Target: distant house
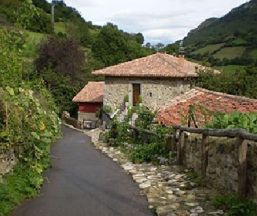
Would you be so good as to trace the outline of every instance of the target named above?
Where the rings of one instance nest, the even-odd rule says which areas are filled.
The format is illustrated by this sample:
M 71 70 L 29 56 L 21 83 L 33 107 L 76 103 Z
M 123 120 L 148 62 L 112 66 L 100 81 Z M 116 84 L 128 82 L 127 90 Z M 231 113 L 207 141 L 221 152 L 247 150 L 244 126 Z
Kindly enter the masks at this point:
M 184 94 L 174 98 L 169 101 L 169 105 L 163 108 L 158 112 L 157 117 L 158 122 L 166 126 L 182 125 L 195 127 L 196 126 L 200 127 L 211 121 L 214 113 L 216 112 L 227 113 L 231 113 L 235 111 L 246 113 L 257 112 L 257 100 L 244 97 L 231 95 L 227 94 L 208 90 L 200 88 L 194 88 Z M 192 116 L 193 113 L 193 119 L 191 118 Z M 190 125 L 187 124 L 190 123 Z
M 166 104 L 173 98 L 186 92 L 191 89 L 192 81 L 197 78 L 198 74 L 195 72 L 204 66 L 188 61 L 183 57 L 177 57 L 170 55 L 161 53 L 157 53 L 152 55 L 102 69 L 93 72 L 94 75 L 100 75 L 105 77 L 105 86 L 103 104 L 111 107 L 114 112 L 116 109 L 121 107 L 124 102 L 124 98 L 128 98 L 130 105 L 135 105 L 141 101 L 145 105 L 152 109 L 156 110 L 160 107 Z
M 90 82 L 73 98 L 73 102 L 78 103 L 79 107 L 78 114 L 78 121 L 82 122 L 85 121 L 93 121 L 97 120 L 96 114 L 99 109 L 103 106 L 103 98 L 104 86 L 104 82 Z

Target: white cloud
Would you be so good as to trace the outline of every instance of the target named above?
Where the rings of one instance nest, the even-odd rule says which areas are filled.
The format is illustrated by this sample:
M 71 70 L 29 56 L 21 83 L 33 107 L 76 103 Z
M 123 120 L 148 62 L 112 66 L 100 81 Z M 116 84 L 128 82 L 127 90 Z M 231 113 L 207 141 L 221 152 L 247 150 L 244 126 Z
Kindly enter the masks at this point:
M 147 42 L 157 43 L 158 42 L 172 42 L 176 40 L 181 39 L 192 29 L 198 26 L 204 20 L 211 17 L 220 17 L 226 14 L 233 8 L 247 1 L 248 0 L 182 0 L 128 0 L 109 0 L 105 1 L 99 0 L 65 0 L 67 5 L 75 7 L 82 15 L 86 20 L 91 21 L 96 24 L 102 25 L 108 22 L 112 22 L 118 25 L 122 29 L 129 32 L 142 32 L 144 35 Z

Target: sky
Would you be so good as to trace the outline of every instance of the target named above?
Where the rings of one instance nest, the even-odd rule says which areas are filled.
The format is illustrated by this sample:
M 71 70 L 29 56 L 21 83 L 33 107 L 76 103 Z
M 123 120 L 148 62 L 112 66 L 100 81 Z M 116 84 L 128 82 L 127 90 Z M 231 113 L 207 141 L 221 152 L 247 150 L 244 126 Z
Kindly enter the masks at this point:
M 167 44 L 184 38 L 190 30 L 195 28 L 202 22 L 208 18 L 213 17 L 222 17 L 233 8 L 247 2 L 247 0 L 105 0 L 64 0 L 67 5 L 70 6 L 75 7 L 87 21 L 92 21 L 94 24 L 101 25 L 111 22 L 119 26 L 120 29 L 132 33 L 142 32 L 145 38 L 145 42 L 149 42 L 153 44 L 160 43 Z

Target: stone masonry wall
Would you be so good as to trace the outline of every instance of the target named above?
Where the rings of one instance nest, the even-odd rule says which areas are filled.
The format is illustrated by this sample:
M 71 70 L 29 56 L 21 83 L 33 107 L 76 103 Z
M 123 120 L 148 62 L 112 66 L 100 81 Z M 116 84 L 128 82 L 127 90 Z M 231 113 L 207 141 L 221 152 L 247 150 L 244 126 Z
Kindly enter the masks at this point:
M 236 193 L 238 185 L 238 171 L 237 171 L 239 163 L 238 160 L 238 152 L 239 150 L 236 139 L 226 138 L 219 138 L 209 137 L 208 141 L 209 143 L 209 147 L 208 164 L 207 168 L 206 175 L 208 186 L 217 188 L 218 189 L 226 190 L 228 192 Z M 183 162 L 186 167 L 194 169 L 196 172 L 200 172 L 201 168 L 201 147 L 202 135 L 189 135 L 186 139 L 185 157 Z M 248 169 L 247 171 L 248 175 L 248 196 L 256 200 L 257 202 L 257 144 L 249 140 L 248 147 L 249 145 L 248 154 Z
M 1 179 L 4 175 L 8 173 L 13 169 L 17 162 L 17 160 L 13 152 L 14 151 L 9 151 L 11 152 L 4 153 L 0 153 L 0 181 L 1 183 Z
M 122 105 L 125 96 L 128 95 L 130 104 L 132 104 L 132 83 L 141 83 L 141 95 L 143 100 L 143 104 L 154 110 L 156 110 L 161 107 L 169 103 L 170 100 L 174 97 L 184 93 L 190 89 L 190 81 L 186 80 L 178 79 L 148 79 L 126 78 L 106 77 L 105 84 L 104 101 L 104 105 L 108 105 L 114 110 L 118 108 Z
M 78 112 L 78 120 L 79 122 L 83 122 L 83 120 L 90 121 L 95 121 L 99 118 L 97 118 L 95 113 L 88 113 L 82 112 Z

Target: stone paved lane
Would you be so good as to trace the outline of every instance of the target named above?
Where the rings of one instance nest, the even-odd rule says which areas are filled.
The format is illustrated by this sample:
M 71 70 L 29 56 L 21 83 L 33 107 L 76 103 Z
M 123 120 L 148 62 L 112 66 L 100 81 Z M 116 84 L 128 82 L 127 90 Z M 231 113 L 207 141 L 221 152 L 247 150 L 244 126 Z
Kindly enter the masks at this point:
M 190 172 L 189 170 L 181 170 L 181 168 L 177 166 L 156 166 L 149 164 L 134 164 L 128 161 L 127 156 L 122 153 L 118 148 L 109 147 L 104 143 L 98 141 L 99 130 L 96 130 L 89 133 L 96 147 L 111 158 L 120 165 L 128 174 L 132 176 L 133 180 L 138 183 L 138 185 L 142 192 L 147 197 L 150 209 L 156 210 L 157 216 L 219 216 L 224 215 L 224 212 L 213 207 L 210 200 L 210 195 L 215 195 L 216 191 L 211 191 L 206 188 L 197 187 L 197 184 L 190 180 L 189 176 Z
M 53 162 L 53 168 L 46 173 L 46 179 L 41 192 L 38 198 L 26 202 L 15 210 L 12 215 L 15 216 L 149 216 L 153 214 L 148 208 L 147 200 L 144 196 L 140 195 L 140 191 L 138 187 L 119 165 L 115 163 L 107 157 L 95 149 L 91 143 L 89 137 L 81 133 L 66 127 L 63 128 L 64 137 L 54 145 L 52 150 Z

